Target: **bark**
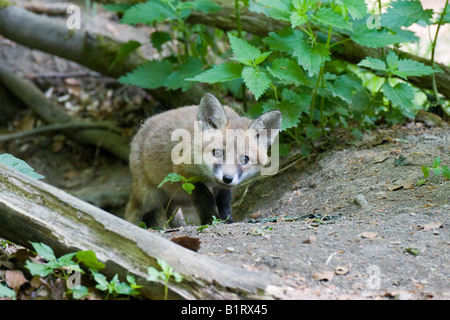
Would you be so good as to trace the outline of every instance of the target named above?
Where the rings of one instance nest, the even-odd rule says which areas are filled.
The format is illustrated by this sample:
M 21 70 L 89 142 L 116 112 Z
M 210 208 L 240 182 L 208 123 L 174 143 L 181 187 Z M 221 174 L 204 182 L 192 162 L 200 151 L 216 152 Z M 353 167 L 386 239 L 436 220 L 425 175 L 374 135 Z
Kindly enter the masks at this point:
M 53 124 L 71 124 L 75 127 L 87 126 L 80 118 L 69 116 L 64 109 L 48 100 L 45 96 L 30 80 L 26 80 L 17 76 L 0 65 L 0 81 L 19 99 L 39 115 L 46 123 Z M 62 129 L 61 131 L 79 142 L 100 147 L 108 151 L 124 161 L 128 162 L 129 152 L 129 145 L 123 141 L 121 136 L 112 131 L 95 129 L 89 129 L 78 131 L 70 129 Z
M 275 275 L 263 274 L 225 265 L 217 261 L 184 248 L 149 231 L 142 229 L 66 193 L 41 181 L 33 179 L 0 164 L 0 236 L 30 249 L 30 242 L 42 242 L 52 247 L 57 256 L 80 250 L 91 250 L 95 252 L 98 259 L 106 265 L 105 274 L 110 277 L 117 273 L 123 282 L 127 274 L 132 274 L 143 287 L 140 291 L 144 299 L 161 299 L 164 294 L 164 286 L 162 282 L 156 283 L 146 281 L 148 266 L 158 268 L 157 259 L 161 259 L 173 267 L 175 271 L 182 274 L 183 278 L 181 283 L 170 281 L 168 285 L 170 299 L 230 299 L 249 298 L 253 299 L 276 298 L 265 291 L 279 285 L 280 279 Z
M 200 23 L 218 28 L 226 31 L 229 30 L 237 29 L 234 5 L 234 1 L 224 0 L 212 0 L 222 6 L 222 10 L 213 14 L 207 14 L 197 11 L 193 11 L 188 20 L 191 24 Z M 242 29 L 250 33 L 265 37 L 270 32 L 275 32 L 291 25 L 286 22 L 273 19 L 262 14 L 255 13 L 250 11 L 246 8 L 241 13 Z M 340 59 L 356 64 L 368 56 L 375 57 L 382 57 L 381 49 L 375 49 L 361 46 L 352 41 L 348 41 L 332 48 L 332 53 L 334 57 Z M 443 94 L 446 98 L 450 98 L 450 68 L 442 64 L 436 63 L 444 72 L 436 74 L 436 80 L 439 93 Z M 425 77 L 409 77 L 408 81 L 417 87 L 425 89 L 432 90 L 432 84 L 430 75 Z M 409 58 L 423 63 L 427 65 L 431 65 L 431 61 L 405 52 L 401 52 L 402 57 Z M 124 0 L 97 0 L 97 2 L 104 3 L 132 3 L 145 2 L 145 0 L 136 0 L 132 1 Z M 332 43 L 340 41 L 348 37 L 341 35 L 336 35 L 332 37 Z

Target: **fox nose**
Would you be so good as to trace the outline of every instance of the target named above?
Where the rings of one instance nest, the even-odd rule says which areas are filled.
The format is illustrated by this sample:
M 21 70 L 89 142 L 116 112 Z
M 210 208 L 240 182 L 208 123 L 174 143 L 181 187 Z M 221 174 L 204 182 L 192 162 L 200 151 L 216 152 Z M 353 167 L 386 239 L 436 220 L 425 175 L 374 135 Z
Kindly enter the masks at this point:
M 232 177 L 228 175 L 224 175 L 222 179 L 224 183 L 229 184 L 233 181 L 233 177 Z

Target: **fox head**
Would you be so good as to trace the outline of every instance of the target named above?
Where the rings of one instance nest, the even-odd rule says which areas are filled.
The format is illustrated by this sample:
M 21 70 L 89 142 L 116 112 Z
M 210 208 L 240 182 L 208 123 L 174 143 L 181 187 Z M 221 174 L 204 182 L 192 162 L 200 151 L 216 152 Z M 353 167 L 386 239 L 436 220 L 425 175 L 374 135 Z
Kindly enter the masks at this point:
M 201 145 L 202 155 L 202 165 L 200 165 L 203 176 L 223 187 L 233 187 L 245 180 L 259 173 L 262 167 L 268 163 L 268 150 L 278 134 L 281 124 L 282 117 L 280 111 L 272 111 L 265 113 L 255 120 L 241 117 L 229 108 L 224 108 L 214 95 L 207 93 L 201 100 L 198 110 L 198 121 L 202 135 Z

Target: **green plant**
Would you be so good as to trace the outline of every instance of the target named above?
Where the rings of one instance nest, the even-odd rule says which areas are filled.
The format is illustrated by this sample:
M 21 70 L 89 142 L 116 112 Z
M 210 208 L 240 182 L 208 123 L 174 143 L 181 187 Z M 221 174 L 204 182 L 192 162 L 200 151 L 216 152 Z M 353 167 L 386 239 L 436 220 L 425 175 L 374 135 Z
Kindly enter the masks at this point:
M 159 61 L 149 61 L 140 66 L 132 72 L 119 78 L 119 82 L 126 84 L 133 84 L 148 89 L 163 87 L 173 90 L 179 89 L 186 91 L 192 87 L 194 83 L 184 80 L 199 73 L 206 63 L 206 57 L 209 47 L 215 47 L 215 33 L 201 25 L 190 25 L 185 22 L 193 10 L 200 11 L 207 13 L 212 13 L 221 9 L 215 2 L 204 0 L 185 1 L 173 0 L 150 0 L 145 3 L 137 4 L 128 8 L 124 13 L 121 22 L 132 25 L 141 23 L 153 26 L 156 30 L 152 34 L 150 40 L 153 46 L 161 53 L 164 44 L 168 44 L 167 48 L 171 51 L 171 55 Z M 142 45 L 134 40 L 123 45 L 114 63 L 124 58 L 131 52 Z M 172 34 L 158 29 L 158 25 L 164 22 L 171 25 Z
M 143 287 L 136 283 L 134 276 L 130 275 L 126 277 L 128 283 L 124 282 L 120 282 L 119 279 L 118 274 L 115 274 L 111 280 L 112 281 L 107 280 L 106 276 L 96 271 L 91 271 L 95 281 L 97 282 L 96 288 L 102 291 L 106 291 L 106 295 L 105 299 L 108 299 L 110 295 L 114 297 L 121 295 L 135 296 L 139 294 L 138 289 Z
M 157 282 L 159 280 L 163 280 L 164 282 L 165 289 L 164 294 L 164 299 L 167 300 L 168 296 L 168 284 L 172 276 L 176 282 L 180 283 L 183 279 L 182 275 L 174 271 L 172 267 L 167 264 L 167 263 L 160 259 L 157 259 L 157 262 L 161 269 L 161 271 L 158 270 L 153 267 L 149 267 L 147 271 L 148 275 L 147 281 Z
M 214 227 L 221 224 L 225 223 L 228 219 L 228 218 L 225 220 L 218 218 L 217 218 L 213 215 L 212 217 L 213 219 L 210 225 L 203 225 L 197 228 L 196 231 L 198 232 L 202 232 L 202 231 L 210 226 Z
M 355 137 L 361 136 L 361 130 L 373 128 L 376 122 L 399 123 L 414 117 L 417 110 L 429 107 L 434 103 L 427 100 L 426 95 L 411 84 L 410 77 L 432 76 L 434 99 L 448 112 L 445 102 L 439 99 L 436 86 L 435 73 L 441 72 L 434 62 L 435 51 L 440 26 L 450 22 L 447 0 L 437 18 L 433 18 L 434 11 L 429 9 L 424 10 L 419 0 L 406 1 L 396 0 L 386 4 L 386 12 L 382 13 L 382 2 L 378 0 L 373 8 L 368 8 L 364 0 L 327 0 L 323 1 L 305 0 L 234 0 L 236 30 L 228 33 L 225 40 L 222 33 L 216 29 L 214 36 L 202 27 L 197 30 L 186 22 L 191 10 L 221 10 L 207 1 L 209 8 L 199 6 L 204 1 L 151 0 L 145 4 L 137 5 L 125 11 L 123 21 L 132 24 L 136 22 L 152 24 L 157 28 L 167 23 L 174 27 L 175 33 L 156 33 L 152 42 L 156 48 L 177 38 L 181 48 L 172 51 L 171 57 L 146 63 L 134 71 L 119 79 L 123 83 L 131 83 L 149 89 L 160 87 L 187 90 L 194 82 L 201 82 L 211 85 L 215 91 L 230 93 L 242 101 L 244 110 L 249 117 L 257 117 L 263 112 L 277 109 L 283 113 L 281 148 L 289 151 L 293 145 L 299 147 L 304 155 L 308 154 L 313 141 L 321 137 L 332 137 L 330 133 L 341 128 L 351 131 Z M 425 26 L 437 25 L 437 30 L 431 42 L 431 66 L 424 65 L 399 51 L 400 45 L 418 41 L 414 33 L 404 29 L 415 23 Z M 241 17 L 244 8 L 287 23 L 288 27 L 270 32 L 264 38 L 246 32 Z M 353 42 L 364 47 L 380 50 L 381 55 L 369 56 L 354 64 L 339 60 L 332 52 L 344 53 L 346 42 Z M 213 41 L 202 40 L 202 48 L 208 47 L 213 50 L 193 51 L 194 39 L 205 39 L 212 36 Z M 229 50 L 224 52 L 215 44 L 224 40 L 229 43 Z M 254 99 L 247 101 L 246 91 L 251 91 Z
M 434 172 L 435 176 L 437 176 L 437 177 L 441 175 L 446 179 L 450 179 L 450 170 L 447 166 L 443 166 L 441 162 L 441 158 L 439 156 L 434 158 L 433 163 L 431 167 L 423 165 L 422 165 L 421 169 L 423 173 L 424 177 L 424 179 L 419 179 L 417 183 L 418 187 L 424 184 L 427 180 L 430 174 L 430 171 Z
M 202 180 L 202 178 L 197 176 L 187 178 L 183 176 L 176 173 L 169 173 L 161 182 L 158 186 L 159 188 L 167 182 L 175 183 L 183 181 L 180 188 L 175 191 L 171 196 L 166 207 L 165 216 L 167 216 L 168 210 L 173 199 L 177 192 L 182 189 L 190 195 L 195 188 L 194 183 Z M 179 209 L 178 206 L 164 226 L 163 229 L 165 229 L 176 214 Z
M 26 162 L 22 160 L 17 158 L 10 154 L 0 154 L 0 164 L 2 164 L 35 179 L 41 179 L 45 178 L 45 177 L 35 172 L 33 168 L 29 166 Z
M 14 300 L 16 299 L 16 295 L 14 291 L 7 286 L 0 283 L 0 297 L 6 297 L 10 298 Z
M 47 244 L 31 242 L 36 253 L 47 261 L 46 263 L 39 263 L 27 261 L 25 266 L 33 276 L 37 275 L 41 277 L 46 277 L 52 274 L 57 277 L 64 279 L 66 285 L 73 272 L 85 273 L 79 264 L 82 264 L 89 270 L 97 284 L 96 288 L 107 293 L 105 299 L 107 299 L 111 296 L 116 297 L 120 295 L 135 296 L 139 294 L 138 289 L 142 287 L 137 284 L 134 277 L 130 275 L 127 276 L 127 283 L 120 282 L 117 273 L 110 281 L 102 274 L 97 271 L 106 267 L 99 261 L 93 251 L 80 251 L 64 255 L 59 258 L 56 257 L 52 249 Z M 66 294 L 72 294 L 73 299 L 81 299 L 85 297 L 89 294 L 88 288 L 82 285 L 78 284 L 66 290 Z M 76 263 L 73 258 L 77 259 Z

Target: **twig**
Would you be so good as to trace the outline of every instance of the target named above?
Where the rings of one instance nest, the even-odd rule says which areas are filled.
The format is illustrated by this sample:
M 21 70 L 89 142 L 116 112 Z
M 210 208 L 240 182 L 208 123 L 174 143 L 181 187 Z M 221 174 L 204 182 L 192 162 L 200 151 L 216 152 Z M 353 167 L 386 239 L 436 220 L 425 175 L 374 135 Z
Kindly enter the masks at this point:
M 24 131 L 7 134 L 0 135 L 0 142 L 4 142 L 13 140 L 22 139 L 27 137 L 55 131 L 80 130 L 88 130 L 95 129 L 106 130 L 114 132 L 120 134 L 121 130 L 115 127 L 111 124 L 105 123 L 91 123 L 93 124 L 85 123 L 76 123 L 69 122 L 65 123 L 54 123 L 47 125 L 31 129 L 31 130 Z

